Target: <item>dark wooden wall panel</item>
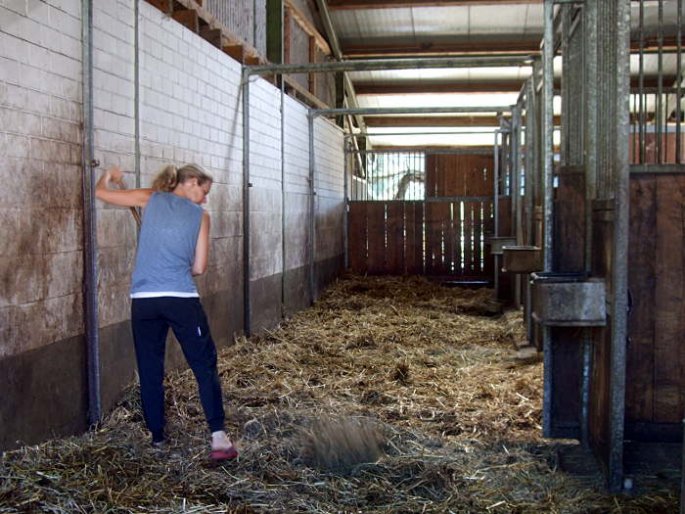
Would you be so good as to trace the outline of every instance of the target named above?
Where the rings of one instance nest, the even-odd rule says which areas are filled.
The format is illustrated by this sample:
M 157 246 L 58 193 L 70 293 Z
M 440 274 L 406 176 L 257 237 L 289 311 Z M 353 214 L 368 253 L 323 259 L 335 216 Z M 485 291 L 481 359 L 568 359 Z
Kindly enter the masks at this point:
M 658 441 L 665 433 L 676 434 L 681 432 L 680 423 L 685 414 L 685 350 L 682 342 L 685 326 L 685 176 L 668 174 L 656 175 L 638 175 L 631 176 L 631 205 L 629 257 L 629 287 L 632 303 L 629 319 L 629 342 L 627 356 L 626 431 L 631 434 L 637 432 L 641 438 Z
M 400 275 L 404 273 L 404 250 L 405 246 L 404 227 L 404 211 L 403 206 L 404 202 L 398 201 L 393 201 L 386 204 L 386 216 L 387 222 L 386 243 L 387 247 L 386 258 L 386 272 L 393 275 Z
M 424 271 L 424 242 L 423 238 L 424 214 L 424 202 L 414 202 L 404 202 L 405 224 L 405 232 L 406 236 L 405 245 L 405 271 L 409 274 L 422 274 Z
M 685 334 L 685 322 L 683 305 L 684 273 L 685 258 L 683 237 L 685 197 L 685 182 L 682 177 L 665 175 L 657 178 L 656 189 L 656 250 L 655 269 L 656 273 L 655 294 L 655 354 L 654 359 L 655 393 L 654 404 L 656 421 L 667 423 L 679 423 L 685 414 L 683 398 L 685 383 L 683 379 L 683 338 Z
M 368 202 L 366 207 L 367 211 L 368 227 L 367 238 L 368 256 L 367 269 L 369 274 L 381 274 L 386 272 L 385 255 L 386 251 L 385 242 L 386 229 L 385 216 L 385 212 L 386 202 Z
M 425 207 L 426 217 L 425 227 L 426 237 L 426 274 L 445 275 L 449 273 L 445 260 L 444 247 L 444 240 L 447 235 L 446 230 L 451 221 L 449 207 L 449 203 L 428 202 Z
M 610 434 L 610 415 L 611 411 L 610 392 L 610 382 L 612 373 L 611 360 L 611 320 L 608 316 L 606 327 L 594 330 L 592 334 L 593 342 L 593 348 L 588 425 L 590 441 L 596 455 L 602 456 L 606 462 L 609 448 Z M 611 298 L 611 247 L 613 240 L 613 212 L 605 205 L 594 205 L 593 210 L 593 263 L 592 268 L 598 277 L 604 277 L 608 288 L 607 297 Z
M 627 350 L 626 419 L 640 422 L 654 419 L 654 357 L 655 319 L 654 315 L 656 272 L 656 178 L 651 175 L 631 179 L 630 226 L 628 265 L 629 273 L 629 292 L 632 304 L 628 318 L 629 344 Z
M 367 202 L 356 202 L 350 202 L 348 216 L 348 260 L 350 269 L 357 273 L 365 273 L 367 270 L 367 250 L 366 246 L 367 240 Z
M 579 174 L 559 173 L 559 184 L 557 188 L 554 208 L 555 240 L 554 270 L 566 272 L 582 272 L 585 267 L 584 259 L 585 251 L 585 188 L 583 176 Z
M 351 269 L 356 272 L 379 274 L 423 273 L 438 276 L 462 277 L 491 280 L 494 270 L 494 257 L 490 255 L 487 240 L 494 232 L 492 157 L 481 155 L 460 155 L 426 154 L 426 201 L 351 202 L 349 217 L 349 260 Z M 510 199 L 502 198 L 500 202 L 500 235 L 509 235 L 511 230 Z

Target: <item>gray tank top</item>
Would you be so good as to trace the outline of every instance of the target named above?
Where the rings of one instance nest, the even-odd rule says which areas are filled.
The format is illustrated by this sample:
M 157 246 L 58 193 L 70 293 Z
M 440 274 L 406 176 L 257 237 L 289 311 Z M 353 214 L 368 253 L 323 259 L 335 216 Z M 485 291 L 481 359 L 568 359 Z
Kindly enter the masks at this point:
M 189 200 L 171 193 L 155 192 L 151 196 L 144 210 L 137 251 L 135 266 L 132 277 L 131 298 L 138 298 L 168 296 L 185 297 L 198 297 L 198 292 L 192 276 L 192 268 L 198 236 L 203 214 L 203 208 Z

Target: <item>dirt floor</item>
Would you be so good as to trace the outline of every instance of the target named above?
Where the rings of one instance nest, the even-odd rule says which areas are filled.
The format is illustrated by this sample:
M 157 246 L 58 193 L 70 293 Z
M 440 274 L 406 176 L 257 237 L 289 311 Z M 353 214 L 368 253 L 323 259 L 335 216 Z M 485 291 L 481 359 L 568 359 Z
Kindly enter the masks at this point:
M 152 449 L 142 426 L 136 387 L 132 386 L 119 406 L 96 429 L 82 436 L 52 441 L 3 454 L 0 460 L 0 513 L 21 512 L 84 513 L 295 513 L 678 513 L 679 478 L 673 469 L 671 476 L 632 476 L 635 486 L 630 494 L 612 495 L 605 492 L 602 477 L 591 472 L 573 473 L 560 469 L 560 457 L 579 449 L 574 441 L 549 441 L 541 438 L 542 363 L 538 355 L 520 358 L 514 346 L 525 338 L 521 312 L 500 312 L 490 290 L 443 287 L 421 278 L 363 278 L 350 276 L 337 281 L 314 306 L 259 336 L 238 339 L 221 353 L 219 366 L 226 398 L 229 429 L 241 452 L 237 461 L 217 466 L 209 462 L 204 421 L 191 373 L 183 370 L 169 375 L 167 393 L 170 446 L 163 450 Z

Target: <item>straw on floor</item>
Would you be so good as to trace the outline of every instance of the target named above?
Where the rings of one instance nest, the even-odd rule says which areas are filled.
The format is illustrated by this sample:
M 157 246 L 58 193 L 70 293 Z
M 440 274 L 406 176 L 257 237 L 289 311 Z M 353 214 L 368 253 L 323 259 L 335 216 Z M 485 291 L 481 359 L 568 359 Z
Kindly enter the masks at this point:
M 542 364 L 540 359 L 517 360 L 514 347 L 525 335 L 520 311 L 498 312 L 491 291 L 442 287 L 423 278 L 378 278 L 349 276 L 337 281 L 315 305 L 259 336 L 237 338 L 234 345 L 221 351 L 220 372 L 226 397 L 229 429 L 242 453 L 237 461 L 217 466 L 207 460 L 207 437 L 193 377 L 185 369 L 168 375 L 167 408 L 171 445 L 163 451 L 152 449 L 143 428 L 135 384 L 99 428 L 82 436 L 58 440 L 5 453 L 0 460 L 0 513 L 29 512 L 76 513 L 254 513 L 263 512 L 352 513 L 640 513 L 677 512 L 678 494 L 672 483 L 656 483 L 638 494 L 615 496 L 605 493 L 600 476 L 573 476 L 557 467 L 556 448 L 573 442 L 544 440 L 541 436 Z

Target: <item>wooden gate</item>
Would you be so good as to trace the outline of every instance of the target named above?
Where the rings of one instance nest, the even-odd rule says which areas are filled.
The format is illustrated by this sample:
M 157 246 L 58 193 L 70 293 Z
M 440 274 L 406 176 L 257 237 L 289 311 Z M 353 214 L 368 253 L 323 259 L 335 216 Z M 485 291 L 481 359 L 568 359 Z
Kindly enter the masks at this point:
M 491 280 L 494 271 L 493 260 L 490 256 L 488 238 L 493 232 L 494 223 L 493 194 L 493 159 L 491 155 L 475 154 L 427 154 L 426 159 L 425 186 L 425 199 L 412 201 L 395 200 L 389 201 L 354 201 L 350 203 L 349 218 L 349 266 L 355 272 L 373 274 L 421 274 L 468 279 Z M 500 208 L 500 212 L 508 219 L 509 210 Z M 508 220 L 502 225 L 509 226 Z

